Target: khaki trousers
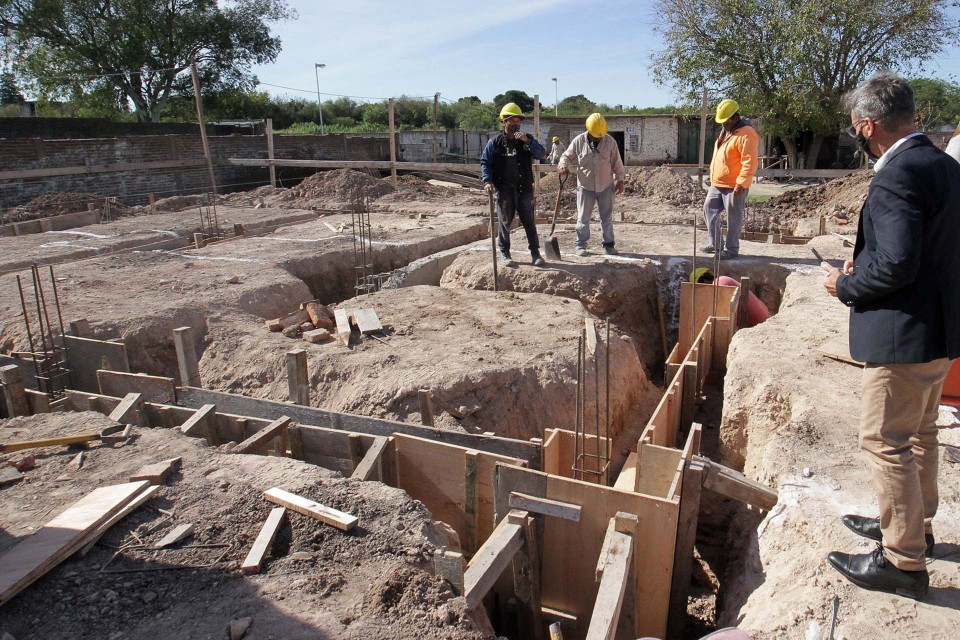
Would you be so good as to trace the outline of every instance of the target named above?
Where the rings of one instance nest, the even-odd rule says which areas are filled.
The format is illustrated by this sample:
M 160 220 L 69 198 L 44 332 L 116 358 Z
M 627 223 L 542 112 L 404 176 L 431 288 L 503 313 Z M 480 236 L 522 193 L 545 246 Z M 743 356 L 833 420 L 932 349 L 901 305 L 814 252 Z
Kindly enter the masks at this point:
M 859 442 L 871 473 L 879 504 L 881 529 L 886 558 L 899 569 L 910 571 L 925 570 L 925 532 L 931 532 L 931 522 L 938 508 L 937 472 L 938 464 L 938 437 L 936 424 L 942 387 L 951 361 L 945 358 L 926 363 L 912 364 L 867 364 L 864 369 Z

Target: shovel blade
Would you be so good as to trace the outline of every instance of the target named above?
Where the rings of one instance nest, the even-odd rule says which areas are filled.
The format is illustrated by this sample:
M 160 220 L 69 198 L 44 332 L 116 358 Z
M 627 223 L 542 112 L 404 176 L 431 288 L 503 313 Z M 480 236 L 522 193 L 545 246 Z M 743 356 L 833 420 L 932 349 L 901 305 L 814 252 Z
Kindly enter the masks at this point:
M 551 235 L 542 237 L 542 243 L 546 257 L 550 260 L 560 261 L 561 259 L 559 244 L 557 238 Z

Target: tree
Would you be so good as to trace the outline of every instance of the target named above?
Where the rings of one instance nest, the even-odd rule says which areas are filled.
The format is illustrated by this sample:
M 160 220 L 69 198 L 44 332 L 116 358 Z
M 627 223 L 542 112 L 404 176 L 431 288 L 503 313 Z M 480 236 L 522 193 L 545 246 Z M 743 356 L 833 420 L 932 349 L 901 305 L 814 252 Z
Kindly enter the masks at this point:
M 281 48 L 280 39 L 270 34 L 269 24 L 296 17 L 284 0 L 232 0 L 223 3 L 207 0 L 0 0 L 0 28 L 7 51 L 15 51 L 14 69 L 39 92 L 63 96 L 78 87 L 87 93 L 114 86 L 131 102 L 140 121 L 158 121 L 172 93 L 192 93 L 189 76 L 183 73 L 194 60 L 202 76 L 204 89 L 214 91 L 228 87 L 253 88 L 252 65 L 274 62 Z
M 566 97 L 558 103 L 558 113 L 561 115 L 573 116 L 574 115 L 589 115 L 590 113 L 597 112 L 598 108 L 597 104 L 587 98 L 583 94 Z
M 814 166 L 825 135 L 836 134 L 849 122 L 849 114 L 843 114 L 839 99 L 873 71 L 883 68 L 900 70 L 928 59 L 959 38 L 946 16 L 950 0 L 905 0 L 895 3 L 854 3 L 843 0 L 794 0 L 772 3 L 765 0 L 656 0 L 654 10 L 666 47 L 653 55 L 655 77 L 661 84 L 673 84 L 678 93 L 699 104 L 702 87 L 707 86 L 715 97 L 737 97 L 745 114 L 761 118 L 764 132 L 781 137 L 795 162 L 797 154 L 797 140 L 805 131 L 814 134 L 806 154 L 808 167 Z
M 910 81 L 914 94 L 916 113 L 916 127 L 921 130 L 929 130 L 945 125 L 956 126 L 960 117 L 960 85 L 939 79 L 925 78 L 917 78 Z
M 6 105 L 17 104 L 23 100 L 16 83 L 16 79 L 14 75 L 7 70 L 0 75 L 0 105 Z
M 533 112 L 534 102 L 533 98 L 523 91 L 512 89 L 498 95 L 494 98 L 494 105 L 498 113 L 501 108 L 506 104 L 512 102 L 518 105 L 523 113 L 529 113 Z
M 460 128 L 466 131 L 495 131 L 501 128 L 498 116 L 499 109 L 493 105 L 488 103 L 486 104 L 474 104 L 463 111 L 460 116 L 458 124 Z

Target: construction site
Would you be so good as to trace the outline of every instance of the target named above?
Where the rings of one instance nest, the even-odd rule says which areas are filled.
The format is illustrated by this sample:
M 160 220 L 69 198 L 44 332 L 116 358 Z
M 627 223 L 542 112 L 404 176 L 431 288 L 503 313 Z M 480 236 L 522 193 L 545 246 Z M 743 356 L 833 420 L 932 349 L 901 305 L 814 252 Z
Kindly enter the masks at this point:
M 143 166 L 86 162 L 76 149 L 59 164 L 24 158 L 0 171 L 7 204 L 0 235 L 0 628 L 3 640 L 200 638 L 693 639 L 733 626 L 756 638 L 949 639 L 960 629 L 960 422 L 955 405 L 941 405 L 940 506 L 928 597 L 918 602 L 858 589 L 829 568 L 830 550 L 871 545 L 839 524 L 843 513 L 876 513 L 876 499 L 857 450 L 861 366 L 847 350 L 848 309 L 823 291 L 823 271 L 811 248 L 837 265 L 849 258 L 871 171 L 785 182 L 785 175 L 761 171 L 746 213 L 739 258 L 726 261 L 700 254 L 704 189 L 695 167 L 627 166 L 626 192 L 615 200 L 614 227 L 619 255 L 574 255 L 576 189 L 561 189 L 554 165 L 537 164 L 537 230 L 546 235 L 555 214 L 560 257 L 533 268 L 521 228 L 513 231 L 515 267 L 498 266 L 491 233 L 494 224 L 477 165 L 402 161 L 391 128 L 387 148 L 355 160 L 345 136 L 336 159 L 307 159 L 269 130 L 247 142 L 262 151 L 233 155 L 235 138 L 208 136 L 202 124 L 191 156 L 142 157 Z M 196 178 L 201 186 L 172 195 L 124 197 L 118 185 L 161 173 L 169 184 Z M 690 282 L 699 266 L 736 280 L 736 286 Z M 238 166 L 261 184 L 218 190 Z M 771 315 L 755 327 L 747 317 L 751 296 Z M 545 139 L 538 117 L 523 124 L 532 136 Z M 283 169 L 301 174 L 278 182 Z

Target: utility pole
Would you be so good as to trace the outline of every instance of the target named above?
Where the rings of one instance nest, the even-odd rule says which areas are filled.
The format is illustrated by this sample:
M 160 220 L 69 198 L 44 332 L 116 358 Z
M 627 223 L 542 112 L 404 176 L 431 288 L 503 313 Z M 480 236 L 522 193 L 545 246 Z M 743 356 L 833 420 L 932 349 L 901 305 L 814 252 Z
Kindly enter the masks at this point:
M 315 73 L 317 93 L 318 109 L 319 113 L 320 129 L 321 135 L 325 134 L 322 111 L 321 95 L 319 89 L 319 77 L 318 73 L 319 69 L 325 68 L 326 65 L 322 63 L 315 63 Z
M 553 76 L 552 80 L 555 84 L 555 116 L 558 116 L 558 78 Z
M 433 162 L 437 163 L 437 144 L 438 116 L 438 103 L 440 95 L 440 91 L 434 94 L 433 114 L 434 118 L 433 145 Z

